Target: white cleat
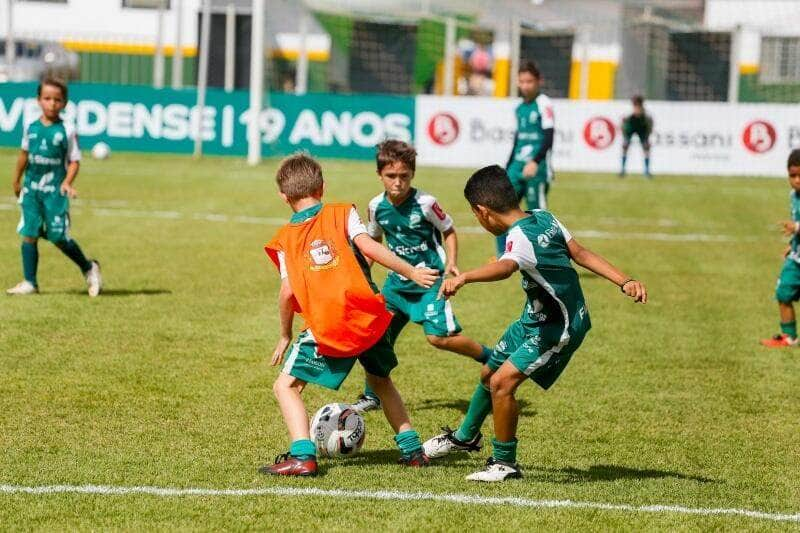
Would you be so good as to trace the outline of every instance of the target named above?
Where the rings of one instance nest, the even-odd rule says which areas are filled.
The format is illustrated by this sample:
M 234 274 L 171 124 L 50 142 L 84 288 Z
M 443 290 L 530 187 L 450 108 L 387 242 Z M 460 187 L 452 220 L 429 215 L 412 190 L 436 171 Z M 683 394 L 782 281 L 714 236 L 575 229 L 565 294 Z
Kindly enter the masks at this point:
M 381 409 L 381 404 L 380 400 L 376 397 L 362 394 L 355 403 L 351 404 L 352 409 L 361 414 L 363 414 L 367 412 Z
M 38 293 L 39 291 L 38 287 L 26 280 L 24 280 L 11 288 L 7 289 L 6 294 L 11 295 L 29 295 Z
M 474 473 L 466 477 L 466 480 L 472 481 L 489 482 L 500 482 L 509 479 L 518 479 L 523 476 L 518 464 L 513 464 L 502 462 L 491 457 L 487 460 L 486 467 L 482 470 Z
M 99 295 L 102 289 L 102 277 L 99 264 L 96 260 L 91 260 L 91 269 L 86 273 L 85 277 L 88 288 L 88 293 L 90 297 L 95 297 Z
M 454 431 L 447 427 L 442 428 L 443 433 L 432 438 L 423 443 L 423 449 L 425 453 L 430 459 L 441 458 L 455 451 L 459 451 L 476 452 L 482 450 L 482 435 L 480 432 L 469 442 L 462 441 L 454 437 Z

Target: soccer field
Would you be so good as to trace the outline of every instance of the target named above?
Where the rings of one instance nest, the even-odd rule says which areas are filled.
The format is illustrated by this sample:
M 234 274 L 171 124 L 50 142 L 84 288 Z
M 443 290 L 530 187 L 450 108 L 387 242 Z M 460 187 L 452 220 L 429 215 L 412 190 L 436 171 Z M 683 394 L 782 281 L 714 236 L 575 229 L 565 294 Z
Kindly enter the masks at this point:
M 367 413 L 367 440 L 361 454 L 344 460 L 323 460 L 317 479 L 273 479 L 255 471 L 288 447 L 287 435 L 270 387 L 278 371 L 267 364 L 277 336 L 277 275 L 261 247 L 290 213 L 274 192 L 275 160 L 253 170 L 237 159 L 116 154 L 105 162 L 86 160 L 76 185 L 81 198 L 73 204 L 72 234 L 87 254 L 102 263 L 106 287 L 100 298 L 89 300 L 77 269 L 50 244 L 40 242 L 39 296 L 3 298 L 0 308 L 0 529 L 105 529 L 451 530 L 588 529 L 783 529 L 800 526 L 800 455 L 798 451 L 800 351 L 761 349 L 757 340 L 777 331 L 778 314 L 773 296 L 783 245 L 776 223 L 788 216 L 788 186 L 783 180 L 664 177 L 648 182 L 636 177 L 560 173 L 550 194 L 551 209 L 580 241 L 647 283 L 651 299 L 645 307 L 631 303 L 609 282 L 580 271 L 594 327 L 561 379 L 546 394 L 531 382 L 520 387 L 519 457 L 524 479 L 483 487 L 464 480 L 489 454 L 458 455 L 421 470 L 399 467 L 391 431 L 381 413 Z M 423 439 L 461 420 L 480 371 L 474 361 L 430 348 L 418 326 L 409 325 L 396 345 L 400 363 L 393 376 Z M 518 315 L 525 299 L 516 276 L 503 283 L 467 286 L 453 301 L 465 334 L 491 345 Z M 470 171 L 421 168 L 415 185 L 435 195 L 454 217 L 459 235 L 461 270 L 484 264 L 493 252 L 493 239 L 479 229 L 461 193 Z M 354 201 L 362 212 L 380 187 L 372 164 L 325 160 L 328 201 Z M 21 279 L 16 208 L 9 181 L 0 198 L 0 281 L 5 289 Z M 310 386 L 304 395 L 310 410 L 332 401 L 352 402 L 362 387 L 363 373 L 357 368 L 337 393 Z M 104 485 L 94 493 L 22 488 Z M 10 176 L 16 151 L 2 150 L 0 164 Z M 194 494 L 144 489 L 125 494 L 120 488 L 204 489 Z M 720 509 L 757 511 L 765 514 L 719 513 Z M 255 489 L 250 492 L 218 493 L 223 489 Z

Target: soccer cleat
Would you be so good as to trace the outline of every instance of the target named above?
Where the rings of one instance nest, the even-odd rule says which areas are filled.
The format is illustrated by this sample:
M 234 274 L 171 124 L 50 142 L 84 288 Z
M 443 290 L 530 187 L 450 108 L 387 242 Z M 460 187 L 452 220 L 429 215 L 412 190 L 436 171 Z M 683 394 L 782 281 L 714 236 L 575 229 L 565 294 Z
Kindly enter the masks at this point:
M 489 457 L 483 470 L 473 473 L 465 478 L 470 481 L 493 482 L 497 482 L 504 481 L 508 479 L 517 479 L 522 478 L 522 473 L 518 464 L 512 464 L 497 460 L 493 457 Z
M 786 347 L 793 347 L 798 345 L 798 338 L 792 338 L 786 334 L 778 334 L 771 337 L 773 338 L 761 340 L 760 344 L 764 346 L 773 348 Z
M 441 458 L 455 451 L 459 451 L 476 452 L 482 450 L 482 435 L 480 432 L 472 440 L 467 442 L 457 439 L 454 435 L 454 431 L 447 427 L 441 427 L 443 433 L 432 438 L 423 443 L 423 448 L 427 456 L 432 459 Z
M 259 468 L 259 472 L 263 474 L 274 475 L 312 477 L 317 475 L 317 463 L 315 458 L 304 460 L 291 456 L 288 452 L 277 456 L 273 465 L 266 465 Z
M 379 398 L 372 396 L 362 394 L 351 406 L 353 410 L 361 414 L 370 411 L 377 410 L 381 408 L 381 403 Z
M 38 293 L 39 291 L 38 287 L 26 280 L 24 280 L 11 288 L 7 289 L 6 294 L 11 295 L 29 295 Z
M 91 268 L 85 275 L 88 288 L 88 293 L 90 297 L 94 297 L 98 296 L 102 289 L 102 279 L 99 262 L 95 260 L 91 260 Z
M 414 467 L 426 467 L 430 465 L 430 460 L 421 447 L 420 449 L 414 452 L 408 456 L 402 456 L 398 461 L 399 464 L 403 464 L 407 466 Z

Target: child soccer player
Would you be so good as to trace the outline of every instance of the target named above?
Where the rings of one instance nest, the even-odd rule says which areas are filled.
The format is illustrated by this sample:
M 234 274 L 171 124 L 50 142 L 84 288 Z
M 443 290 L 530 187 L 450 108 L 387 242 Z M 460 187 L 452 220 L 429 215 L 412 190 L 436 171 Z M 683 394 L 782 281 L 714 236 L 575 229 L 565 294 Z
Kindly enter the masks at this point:
M 448 430 L 424 443 L 424 448 L 429 458 L 439 458 L 455 450 L 476 451 L 482 446 L 481 426 L 488 415 L 493 414 L 495 433 L 492 456 L 488 459 L 485 469 L 468 476 L 467 480 L 492 482 L 521 477 L 521 470 L 516 462 L 518 410 L 514 392 L 528 377 L 546 390 L 555 382 L 590 329 L 591 324 L 577 273 L 572 266 L 572 261 L 611 281 L 635 301 L 645 303 L 647 298 L 645 285 L 629 277 L 598 255 L 582 247 L 552 214 L 542 209 L 527 213 L 519 209 L 515 192 L 504 170 L 497 165 L 478 170 L 467 182 L 464 193 L 476 218 L 485 229 L 495 235 L 509 232 L 505 254 L 496 262 L 445 280 L 440 288 L 444 298 L 454 295 L 467 283 L 500 281 L 520 270 L 527 302 L 519 319 L 510 325 L 499 341 L 489 361 L 482 368 L 481 379 L 473 395 L 464 420 L 457 431 Z
M 653 128 L 653 121 L 651 116 L 645 112 L 644 105 L 644 100 L 642 96 L 637 95 L 632 98 L 633 112 L 624 118 L 622 126 L 623 140 L 620 177 L 625 177 L 626 171 L 627 155 L 631 140 L 634 134 L 639 138 L 644 154 L 644 171 L 646 178 L 653 178 L 650 169 L 650 146 L 649 137 Z
M 457 260 L 458 242 L 452 219 L 440 206 L 434 197 L 410 186 L 414 177 L 416 152 L 412 146 L 399 140 L 387 140 L 378 146 L 376 158 L 378 176 L 385 190 L 369 202 L 367 230 L 370 236 L 379 242 L 385 234 L 389 249 L 412 265 L 429 267 L 449 275 L 458 275 Z M 450 351 L 470 357 L 482 363 L 491 355 L 491 350 L 462 334 L 449 301 L 437 299 L 440 281 L 430 288 L 425 288 L 391 271 L 382 289 L 388 308 L 394 315 L 388 332 L 393 343 L 409 321 L 421 325 L 429 343 L 436 348 Z M 357 411 L 364 412 L 380 408 L 378 398 L 367 386 L 364 393 L 352 406 Z
M 780 273 L 776 290 L 776 298 L 778 302 L 780 317 L 780 327 L 781 333 L 770 339 L 761 340 L 761 344 L 768 347 L 777 347 L 796 346 L 798 342 L 798 337 L 796 321 L 793 303 L 800 298 L 800 251 L 797 246 L 800 242 L 800 149 L 795 149 L 790 153 L 787 164 L 789 185 L 792 189 L 790 193 L 791 213 L 792 220 L 781 223 L 785 235 L 791 236 L 791 241 L 784 254 L 786 259 Z
M 38 237 L 43 236 L 57 247 L 79 267 L 87 282 L 89 296 L 94 297 L 100 293 L 102 282 L 99 263 L 86 258 L 77 243 L 69 236 L 69 199 L 77 196 L 73 184 L 78 174 L 81 156 L 75 131 L 61 120 L 60 113 L 67 104 L 67 86 L 62 82 L 52 78 L 45 78 L 38 87 L 38 102 L 42 110 L 42 116 L 24 129 L 20 153 L 17 160 L 12 188 L 21 208 L 21 218 L 17 229 L 22 238 L 21 250 L 24 280 L 6 291 L 8 295 L 25 295 L 38 293 L 37 269 L 38 265 Z
M 554 113 L 550 98 L 540 92 L 541 74 L 535 63 L 527 61 L 520 66 L 518 73 L 518 88 L 523 100 L 516 108 L 517 129 L 511 154 L 506 166 L 507 172 L 519 201 L 524 195 L 529 209 L 547 209 L 546 197 L 553 177 L 552 166 L 550 160 L 554 137 Z M 497 258 L 501 256 L 505 249 L 505 235 L 499 235 L 497 239 Z
M 259 470 L 266 474 L 297 476 L 314 476 L 317 471 L 315 444 L 310 440 L 309 419 L 300 395 L 308 382 L 337 390 L 358 359 L 365 370 L 368 383 L 380 398 L 386 418 L 396 433 L 395 440 L 401 452 L 401 462 L 410 466 L 427 466 L 428 460 L 422 450 L 418 433 L 412 428 L 402 400 L 389 375 L 398 362 L 386 332 L 392 317 L 369 275 L 367 257 L 427 288 L 438 279 L 438 271 L 413 267 L 370 238 L 354 207 L 349 204 L 322 204 L 323 177 L 319 163 L 301 153 L 286 159 L 278 169 L 277 180 L 281 198 L 294 210 L 290 222 L 281 229 L 265 249 L 280 271 L 282 280 L 279 298 L 281 333 L 271 361 L 272 365 L 280 364 L 291 341 L 294 312 L 300 312 L 305 320 L 305 327 L 293 345 L 282 370 L 273 387 L 291 438 L 290 452 L 277 457 L 275 463 Z

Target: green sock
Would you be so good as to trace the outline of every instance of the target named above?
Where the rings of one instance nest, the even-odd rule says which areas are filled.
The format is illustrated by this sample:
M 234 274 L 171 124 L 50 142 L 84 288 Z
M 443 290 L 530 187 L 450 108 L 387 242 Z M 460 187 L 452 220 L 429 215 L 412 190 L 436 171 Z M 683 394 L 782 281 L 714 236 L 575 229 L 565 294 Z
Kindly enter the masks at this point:
M 518 440 L 515 437 L 512 441 L 506 442 L 499 441 L 492 438 L 493 452 L 492 456 L 497 460 L 512 464 L 516 464 L 516 453 Z
M 796 339 L 798 335 L 796 321 L 789 322 L 781 322 L 780 327 L 781 331 L 792 339 Z
M 365 385 L 363 395 L 372 398 L 378 398 L 378 395 L 371 388 L 365 380 Z
M 92 266 L 90 261 L 86 258 L 76 241 L 70 239 L 56 243 L 56 246 L 80 268 L 83 273 L 88 272 Z
M 408 457 L 422 448 L 422 447 L 419 435 L 414 429 L 398 433 L 394 438 L 403 456 Z
M 486 418 L 492 411 L 491 395 L 489 389 L 482 384 L 484 383 L 479 383 L 476 388 L 471 399 L 466 415 L 459 428 L 454 435 L 456 439 L 466 442 L 470 441 L 476 437 L 479 432 L 482 425 Z
M 291 456 L 301 460 L 308 460 L 316 457 L 316 447 L 313 441 L 306 439 L 299 439 L 291 443 L 289 453 Z
M 483 345 L 481 345 L 482 351 L 481 357 L 476 360 L 479 362 L 483 364 L 485 364 L 489 359 L 493 353 L 493 349 Z
M 24 279 L 36 286 L 38 285 L 37 281 L 38 255 L 38 248 L 37 243 L 34 243 L 23 241 L 21 247 L 21 252 L 22 258 Z

